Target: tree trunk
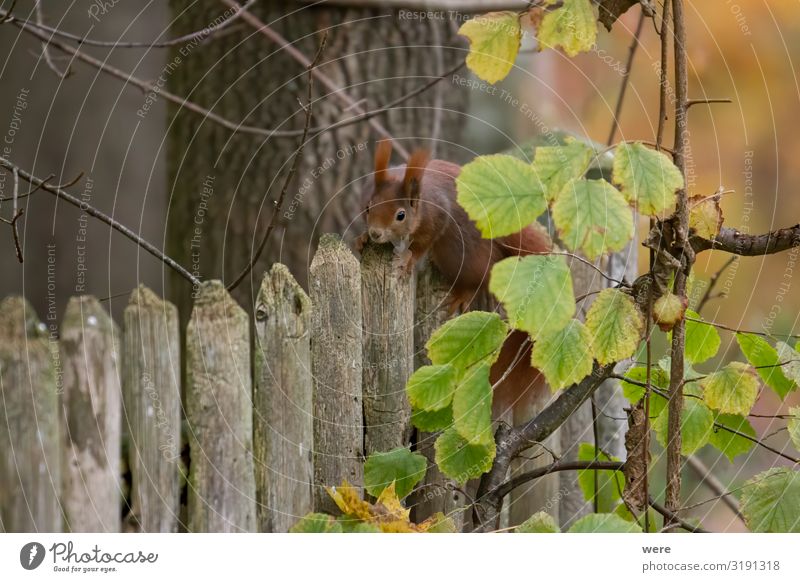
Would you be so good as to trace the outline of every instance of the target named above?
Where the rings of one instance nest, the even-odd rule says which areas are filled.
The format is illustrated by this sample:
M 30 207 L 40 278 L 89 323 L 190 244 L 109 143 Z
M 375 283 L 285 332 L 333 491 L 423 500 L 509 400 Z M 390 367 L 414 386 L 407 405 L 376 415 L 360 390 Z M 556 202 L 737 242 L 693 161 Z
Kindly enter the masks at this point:
M 167 162 L 170 200 L 166 243 L 169 254 L 205 279 L 218 278 L 230 283 L 247 263 L 268 222 L 300 138 L 269 138 L 232 132 L 189 111 L 170 106 Z M 449 46 L 462 43 L 454 37 L 455 23 L 445 19 L 407 20 L 385 9 L 352 9 L 322 6 L 308 7 L 269 0 L 254 4 L 249 11 L 288 40 L 305 55 L 312 59 L 321 37 L 315 32 L 329 29 L 328 44 L 318 69 L 370 110 L 397 98 L 450 68 L 465 55 Z M 242 19 L 217 35 L 172 48 L 163 72 L 167 88 L 231 120 L 265 128 L 302 129 L 305 117 L 297 99 L 306 100 L 306 69 Z M 293 184 L 288 190 L 279 228 L 250 276 L 233 295 L 248 310 L 254 303 L 264 270 L 277 259 L 288 266 L 301 285 L 306 285 L 309 253 L 321 232 L 339 232 L 348 237 L 362 226 L 353 222 L 359 212 L 361 179 L 371 171 L 374 132 L 367 123 L 357 123 L 309 139 Z M 452 159 L 447 143 L 457 143 L 461 123 L 456 112 L 464 110 L 468 93 L 454 90 L 446 80 L 378 118 L 396 140 L 413 139 L 403 143 L 407 150 L 419 145 L 435 151 L 437 139 L 442 141 L 435 155 Z M 217 0 L 171 0 L 173 37 L 209 27 L 227 8 Z M 352 116 L 329 91 L 316 82 L 313 126 L 323 126 Z M 188 283 L 171 273 L 171 293 L 183 318 L 190 312 Z

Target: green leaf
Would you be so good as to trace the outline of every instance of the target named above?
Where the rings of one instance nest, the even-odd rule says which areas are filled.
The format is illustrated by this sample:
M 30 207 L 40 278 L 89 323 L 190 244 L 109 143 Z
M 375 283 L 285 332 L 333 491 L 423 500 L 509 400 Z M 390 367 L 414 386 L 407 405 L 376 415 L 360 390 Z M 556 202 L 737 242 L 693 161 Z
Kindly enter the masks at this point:
M 758 395 L 759 384 L 754 370 L 749 365 L 739 362 L 731 362 L 724 367 L 700 380 L 700 384 L 704 390 L 704 400 L 709 407 L 723 413 L 747 415 L 753 407 Z
M 337 523 L 341 525 L 342 533 L 381 533 L 380 527 L 375 524 L 365 522 L 346 516 L 342 516 L 337 519 Z
M 547 204 L 542 185 L 537 178 L 531 165 L 509 155 L 498 154 L 479 157 L 462 167 L 456 182 L 458 204 L 462 206 L 481 232 L 484 238 L 495 238 L 516 233 L 520 231 L 531 223 L 546 210 Z
M 458 32 L 470 40 L 470 50 L 466 60 L 467 66 L 480 78 L 490 83 L 494 83 L 506 77 L 512 68 L 520 47 L 521 37 L 521 29 L 518 15 L 514 12 L 506 11 L 488 13 L 469 20 L 462 25 Z
M 442 512 L 438 512 L 425 522 L 433 521 L 426 531 L 426 533 L 459 533 L 453 518 L 445 516 Z
M 710 437 L 713 432 L 714 415 L 705 403 L 696 398 L 684 397 L 683 408 L 681 418 L 681 453 L 685 456 L 692 454 L 709 442 Z M 666 448 L 668 439 L 668 418 L 669 410 L 666 406 L 653 423 L 653 428 L 660 444 Z
M 755 443 L 743 437 L 715 425 L 709 439 L 709 444 L 719 450 L 732 462 L 736 456 L 749 452 L 754 447 Z M 715 419 L 715 423 L 752 437 L 756 437 L 756 432 L 746 417 L 736 415 L 724 414 L 718 414 Z
M 318 513 L 309 513 L 298 521 L 295 525 L 290 528 L 290 533 L 342 533 L 343 531 L 341 524 L 337 522 L 334 517 L 326 514 Z
M 526 520 L 520 525 L 515 528 L 514 533 L 556 533 L 560 531 L 553 517 L 544 511 L 541 511 L 534 514 Z
M 656 366 L 650 367 L 650 384 L 654 387 L 666 391 L 669 387 L 669 373 Z M 644 397 L 645 387 L 622 380 L 622 392 L 631 403 L 636 404 Z M 636 382 L 647 383 L 647 367 L 643 366 L 637 366 L 625 372 L 625 377 Z M 650 412 L 651 416 L 658 416 L 653 410 L 653 405 L 656 398 L 650 399 Z M 667 401 L 653 392 L 653 396 L 658 398 L 663 402 Z
M 591 336 L 592 347 L 594 355 L 598 362 L 604 365 L 623 360 L 632 356 L 637 348 L 644 326 L 643 318 L 631 297 L 624 292 L 614 289 L 606 289 L 599 294 L 591 306 L 586 317 L 586 326 Z
M 625 480 L 622 471 L 602 470 L 579 470 L 578 475 L 578 483 L 587 502 L 594 503 L 595 481 L 595 472 L 597 473 L 598 493 L 598 511 L 604 513 L 614 511 L 621 498 L 621 493 L 624 489 Z M 588 443 L 580 443 L 578 453 L 578 461 L 604 461 L 619 461 L 619 459 L 600 451 L 596 453 L 595 445 Z
M 795 384 L 784 375 L 780 365 L 780 361 L 776 350 L 763 338 L 753 334 L 737 333 L 736 338 L 743 353 L 747 359 L 756 369 L 763 382 L 776 392 L 778 396 L 782 399 L 795 388 Z
M 498 355 L 508 330 L 507 326 L 497 313 L 473 311 L 446 322 L 434 332 L 426 345 L 429 359 L 436 365 L 451 365 L 459 372 L 481 361 L 493 362 Z
M 376 498 L 394 481 L 397 497 L 401 499 L 405 497 L 413 490 L 414 486 L 424 478 L 427 466 L 426 458 L 420 453 L 412 452 L 403 446 L 390 451 L 374 453 L 367 458 L 364 465 L 364 486 L 368 493 Z
M 594 151 L 588 145 L 568 137 L 566 145 L 560 146 L 540 146 L 535 149 L 535 158 L 532 166 L 536 176 L 545 188 L 545 196 L 548 202 L 552 202 L 570 181 L 583 177 L 586 172 Z
M 572 181 L 558 195 L 552 209 L 553 219 L 563 242 L 571 251 L 582 251 L 589 259 L 593 260 L 606 253 L 622 250 L 634 234 L 633 214 L 625 199 L 620 192 L 604 180 L 581 180 Z
M 800 406 L 789 408 L 789 414 L 793 415 L 787 422 L 787 427 L 790 437 L 795 448 L 800 451 Z
M 644 522 L 644 515 L 642 514 L 637 521 L 637 519 L 624 504 L 619 504 L 614 511 L 614 513 L 626 521 L 634 523 L 640 527 L 641 527 Z M 659 521 L 659 517 L 652 508 L 648 508 L 648 531 L 651 533 L 655 533 L 661 530 L 661 525 Z
M 492 422 L 492 388 L 489 381 L 490 365 L 483 363 L 466 372 L 456 388 L 453 398 L 453 408 L 454 427 L 461 437 L 471 444 L 486 444 L 493 441 Z
M 580 53 L 591 50 L 595 43 L 597 34 L 596 16 L 590 0 L 563 0 L 563 5 L 557 9 L 548 11 L 543 18 L 539 27 L 537 37 L 539 42 L 542 47 L 554 48 L 560 45 L 568 56 L 573 57 Z M 556 0 L 548 0 L 548 4 L 555 4 Z
M 798 386 L 800 385 L 800 353 L 795 349 L 791 347 L 788 343 L 780 341 L 776 343 L 776 349 L 783 374 L 786 378 Z
M 409 379 L 406 388 L 406 392 L 412 407 L 419 410 L 430 411 L 440 410 L 450 405 L 455 388 L 456 378 L 456 370 L 450 364 L 435 366 L 424 366 L 416 370 Z
M 621 383 L 623 393 L 628 400 L 634 404 L 643 398 L 645 393 L 645 387 L 627 382 L 623 380 Z M 651 386 L 667 391 L 669 384 L 669 374 L 658 367 L 651 367 Z M 650 407 L 650 418 L 652 419 L 658 416 L 667 404 L 667 400 L 663 397 L 655 392 L 651 392 Z M 625 373 L 625 377 L 637 382 L 646 383 L 646 367 L 635 367 L 630 369 Z
M 637 524 L 626 520 L 616 514 L 610 513 L 594 513 L 586 516 L 575 522 L 567 533 L 642 533 L 641 527 Z
M 628 201 L 634 204 L 641 213 L 649 215 L 658 215 L 667 210 L 672 211 L 675 205 L 677 190 L 685 186 L 681 172 L 665 154 L 648 148 L 640 143 L 623 143 L 616 147 L 613 171 L 613 182 L 621 186 L 623 193 Z
M 702 317 L 696 312 L 688 309 L 685 314 L 687 318 L 685 325 L 685 355 L 687 359 L 696 364 L 703 363 L 716 355 L 719 349 L 721 342 L 719 334 L 716 328 L 705 323 L 700 323 L 690 319 L 702 320 Z
M 785 468 L 772 468 L 758 475 L 745 484 L 742 492 L 741 509 L 749 528 L 752 532 L 789 533 L 796 533 L 800 532 L 800 477 L 800 472 Z
M 471 479 L 480 477 L 484 473 L 490 470 L 496 453 L 496 449 L 494 440 L 486 444 L 470 444 L 460 436 L 455 429 L 451 428 L 440 435 L 435 444 L 435 461 L 442 473 L 459 483 L 463 483 Z
M 435 432 L 449 428 L 453 423 L 453 419 L 452 406 L 447 407 L 436 411 L 428 411 L 412 409 L 411 420 L 412 425 L 421 431 L 430 432 Z
M 575 312 L 575 301 L 573 293 L 571 273 L 563 256 L 549 255 L 543 256 L 511 257 L 496 263 L 492 270 L 489 287 L 491 292 L 502 302 L 512 326 L 529 333 L 535 341 L 542 334 L 553 333 L 564 328 L 572 318 Z
M 542 334 L 534 344 L 532 350 L 532 365 L 541 370 L 552 390 L 556 391 L 579 382 L 591 373 L 593 360 L 590 347 L 590 335 L 581 322 L 573 319 L 562 330 L 549 334 Z

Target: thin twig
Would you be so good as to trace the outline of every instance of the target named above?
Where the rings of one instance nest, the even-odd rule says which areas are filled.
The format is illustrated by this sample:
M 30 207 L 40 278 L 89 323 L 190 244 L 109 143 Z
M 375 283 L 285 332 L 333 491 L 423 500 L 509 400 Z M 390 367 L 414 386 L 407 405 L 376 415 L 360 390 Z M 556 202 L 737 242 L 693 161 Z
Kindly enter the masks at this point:
M 709 98 L 707 99 L 691 99 L 687 100 L 686 105 L 687 109 L 695 105 L 702 104 L 711 104 L 730 103 L 734 102 L 729 98 L 715 98 L 713 99 Z
M 731 495 L 727 491 L 725 487 L 719 480 L 701 460 L 694 455 L 687 456 L 687 463 L 701 481 L 710 489 L 720 497 L 720 498 L 740 520 L 744 521 L 744 517 L 740 511 L 738 501 Z
M 305 121 L 304 132 L 300 144 L 295 152 L 289 171 L 286 176 L 279 196 L 276 202 L 270 222 L 259 244 L 256 252 L 251 258 L 248 264 L 239 275 L 227 288 L 230 291 L 236 288 L 252 270 L 260 257 L 272 232 L 277 224 L 280 213 L 289 187 L 298 167 L 306 142 L 312 117 L 313 103 L 312 89 L 313 85 L 313 71 L 321 59 L 327 39 L 327 31 L 324 33 L 313 61 L 308 64 L 307 103 L 303 108 L 305 112 Z
M 615 110 L 611 128 L 606 142 L 608 146 L 612 145 L 619 127 L 619 122 L 624 102 L 625 97 L 630 80 L 632 66 L 639 46 L 639 41 L 643 28 L 646 15 L 644 10 L 641 10 L 639 19 L 635 30 L 634 37 L 629 49 L 629 53 Z
M 663 531 L 668 531 L 676 527 L 680 527 L 692 533 L 711 533 L 700 526 L 696 526 L 688 522 L 679 516 L 673 511 L 661 505 L 651 498 L 649 501 L 650 506 L 664 517 L 664 526 Z
M 738 256 L 732 255 L 725 263 L 725 264 L 712 275 L 709 280 L 709 285 L 697 306 L 697 312 L 700 313 L 708 301 L 712 298 L 711 294 L 722 273 L 738 259 Z
M 72 70 L 68 66 L 65 71 L 61 71 L 54 62 L 50 54 L 47 42 L 41 42 L 42 54 L 48 67 L 61 79 L 65 79 L 72 74 Z M 43 22 L 44 20 L 42 8 L 41 4 L 41 0 L 35 0 L 34 4 L 36 16 L 36 24 L 40 27 L 44 26 Z
M 250 12 L 242 9 L 242 19 L 249 24 L 257 31 L 279 46 L 282 50 L 307 69 L 312 64 L 310 60 L 290 42 Z M 320 83 L 328 89 L 334 97 L 343 103 L 345 107 L 352 108 L 360 113 L 364 113 L 364 109 L 358 105 L 358 101 L 352 98 L 345 90 L 317 68 L 311 68 L 312 73 Z M 368 122 L 383 139 L 392 139 L 392 135 L 374 118 L 369 118 Z M 401 144 L 395 143 L 394 148 L 404 159 L 408 158 L 409 153 Z M 227 6 L 241 8 L 235 0 L 220 0 Z
M 45 25 L 37 19 L 36 23 L 20 20 L 12 15 L 13 5 L 9 10 L 0 12 L 0 18 L 6 18 L 0 22 L 10 22 L 18 25 L 23 22 L 29 26 L 33 26 L 39 30 L 77 43 L 81 45 L 111 48 L 143 48 L 147 49 L 158 48 L 166 48 L 189 42 L 199 38 L 205 40 L 234 23 L 242 14 L 241 10 L 236 12 L 228 18 L 216 25 L 166 41 L 102 41 L 70 33 Z M 258 0 L 249 0 L 242 7 L 242 11 L 253 5 Z
M 4 157 L 0 157 L 0 165 L 12 171 L 16 170 L 20 176 L 29 183 L 42 189 L 72 205 L 80 209 L 87 214 L 105 223 L 125 236 L 178 273 L 194 285 L 199 285 L 201 281 L 185 268 L 127 227 L 95 208 L 60 188 L 48 185 L 45 180 L 36 177 L 20 168 Z

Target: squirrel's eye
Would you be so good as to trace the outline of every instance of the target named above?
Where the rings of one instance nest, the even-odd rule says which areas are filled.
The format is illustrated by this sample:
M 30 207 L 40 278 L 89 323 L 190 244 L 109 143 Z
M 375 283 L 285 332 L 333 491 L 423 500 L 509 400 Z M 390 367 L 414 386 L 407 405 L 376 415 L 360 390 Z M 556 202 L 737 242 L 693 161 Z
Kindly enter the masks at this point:
M 405 217 L 405 211 L 403 210 L 399 210 L 396 215 L 396 219 L 399 223 L 399 221 L 403 221 Z

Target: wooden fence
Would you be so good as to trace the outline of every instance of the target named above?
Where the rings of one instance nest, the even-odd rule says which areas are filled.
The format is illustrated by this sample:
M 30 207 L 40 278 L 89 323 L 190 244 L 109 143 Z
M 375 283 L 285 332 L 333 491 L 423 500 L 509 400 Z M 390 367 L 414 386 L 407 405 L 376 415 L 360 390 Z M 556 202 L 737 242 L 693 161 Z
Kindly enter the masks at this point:
M 364 456 L 410 443 L 412 432 L 404 386 L 413 369 L 425 362 L 424 342 L 444 320 L 442 301 L 446 293 L 434 273 L 426 271 L 414 278 L 398 278 L 391 269 L 391 251 L 368 246 L 360 263 L 337 236 L 325 235 L 310 268 L 309 298 L 283 265 L 275 265 L 263 278 L 251 319 L 217 280 L 200 285 L 186 332 L 186 344 L 182 359 L 177 309 L 143 286 L 133 292 L 119 329 L 94 297 L 71 298 L 59 328 L 39 321 L 25 298 L 9 297 L 0 304 L 0 531 L 101 531 L 192 532 L 287 531 L 305 512 L 334 510 L 323 487 L 343 483 L 362 484 Z M 464 522 L 463 492 L 449 488 L 442 474 L 430 469 L 422 491 L 436 491 L 414 498 L 417 520 L 442 510 Z M 432 436 L 419 433 L 416 447 L 432 459 Z

